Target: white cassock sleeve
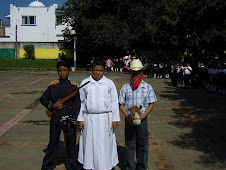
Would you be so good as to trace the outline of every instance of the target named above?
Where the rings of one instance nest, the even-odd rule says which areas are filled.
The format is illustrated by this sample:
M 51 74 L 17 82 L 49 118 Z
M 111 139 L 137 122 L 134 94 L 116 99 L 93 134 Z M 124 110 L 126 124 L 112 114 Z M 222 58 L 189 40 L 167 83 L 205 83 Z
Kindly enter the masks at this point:
M 112 81 L 111 86 L 112 91 L 111 89 L 111 91 L 112 95 L 111 93 L 112 98 L 111 96 L 112 108 L 112 121 L 120 121 L 119 105 L 118 102 L 118 96 L 117 92 L 116 87 L 113 81 Z
M 80 95 L 81 105 L 79 114 L 77 118 L 77 121 L 83 121 L 83 113 L 85 106 L 86 97 L 84 92 L 84 88 L 81 88 L 79 91 Z M 84 84 L 84 81 L 82 81 L 82 84 L 81 82 L 80 86 Z

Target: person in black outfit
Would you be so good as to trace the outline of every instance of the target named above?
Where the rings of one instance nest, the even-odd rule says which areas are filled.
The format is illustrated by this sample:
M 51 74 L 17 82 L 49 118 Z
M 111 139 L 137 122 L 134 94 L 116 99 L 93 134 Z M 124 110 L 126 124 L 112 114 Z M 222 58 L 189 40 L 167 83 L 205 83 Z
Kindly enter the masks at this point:
M 123 64 L 123 60 L 124 59 L 120 58 L 119 63 L 119 69 L 121 73 L 123 70 L 124 62 Z
M 116 72 L 120 71 L 120 68 L 119 63 L 120 65 L 118 58 L 116 58 L 114 64 L 114 71 Z
M 50 138 L 48 146 L 45 157 L 44 157 L 42 166 L 42 170 L 51 170 L 54 168 L 53 161 L 56 154 L 57 148 L 58 147 L 61 130 L 64 130 L 66 134 L 66 146 L 67 158 L 70 164 L 72 169 L 77 169 L 76 140 L 76 119 L 79 112 L 81 103 L 79 93 L 78 93 L 70 99 L 61 105 L 59 101 L 64 98 L 73 92 L 78 89 L 79 85 L 75 82 L 73 80 L 69 80 L 70 66 L 66 61 L 59 61 L 57 64 L 57 70 L 59 77 L 59 79 L 50 83 L 47 89 L 43 94 L 40 99 L 41 104 L 47 108 L 51 112 L 55 110 L 51 117 L 50 124 Z

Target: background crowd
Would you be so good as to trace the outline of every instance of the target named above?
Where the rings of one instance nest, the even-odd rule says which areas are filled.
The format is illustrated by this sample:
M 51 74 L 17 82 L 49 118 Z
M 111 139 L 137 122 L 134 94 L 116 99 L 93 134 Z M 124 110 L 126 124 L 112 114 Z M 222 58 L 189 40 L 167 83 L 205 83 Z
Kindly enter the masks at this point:
M 191 88 L 195 88 L 199 87 L 204 88 L 209 92 L 224 95 L 226 94 L 226 62 L 221 66 L 214 63 L 210 63 L 198 62 L 197 63 L 191 62 L 175 62 L 171 61 L 165 62 L 155 62 L 150 59 L 143 56 L 139 57 L 128 55 L 129 56 L 120 57 L 114 56 L 116 57 L 108 58 L 106 56 L 105 61 L 106 65 L 105 67 L 107 72 L 125 72 L 129 71 L 124 67 L 129 67 L 131 61 L 136 58 L 139 58 L 143 64 L 148 63 L 148 68 L 143 73 L 149 77 L 147 78 L 171 79 L 172 85 L 176 87 Z

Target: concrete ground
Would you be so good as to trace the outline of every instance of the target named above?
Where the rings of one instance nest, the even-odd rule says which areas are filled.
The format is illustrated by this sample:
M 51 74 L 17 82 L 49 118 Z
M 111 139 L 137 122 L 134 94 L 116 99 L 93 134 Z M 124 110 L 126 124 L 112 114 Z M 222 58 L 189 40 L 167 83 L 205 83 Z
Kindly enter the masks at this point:
M 171 86 L 169 79 L 155 79 L 145 78 L 144 80 L 152 85 L 157 95 L 158 100 L 155 104 L 155 107 L 148 117 L 149 133 L 150 131 L 149 142 L 149 169 L 156 170 L 156 169 L 179 170 L 207 170 L 226 169 L 226 158 L 225 154 L 226 148 L 226 96 L 222 96 L 209 93 L 202 88 L 192 89 L 179 88 Z M 56 71 L 34 70 L 0 70 L 0 170 L 36 170 L 40 169 L 49 138 L 49 119 L 45 113 L 45 109 L 39 102 L 39 98 L 47 87 L 50 82 L 58 78 Z M 124 119 L 121 114 L 121 120 L 116 131 L 117 142 L 118 142 L 119 163 L 114 170 L 124 169 L 125 148 L 124 139 Z M 69 169 L 65 160 L 63 138 L 62 134 L 55 162 L 57 170 Z M 113 79 L 119 92 L 121 86 L 129 81 L 129 74 L 123 73 L 105 73 L 107 77 Z M 81 70 L 71 73 L 71 78 L 79 83 L 91 73 L 89 71 Z

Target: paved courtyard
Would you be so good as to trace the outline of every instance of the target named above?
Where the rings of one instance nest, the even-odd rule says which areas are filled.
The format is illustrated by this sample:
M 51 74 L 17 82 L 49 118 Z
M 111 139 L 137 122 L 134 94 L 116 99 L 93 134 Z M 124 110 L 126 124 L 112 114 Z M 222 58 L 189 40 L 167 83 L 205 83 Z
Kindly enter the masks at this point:
M 153 86 L 158 100 L 155 104 L 155 108 L 148 117 L 149 133 L 149 170 L 163 169 L 168 170 L 207 170 L 226 169 L 226 96 L 215 95 L 207 92 L 203 88 L 191 89 L 178 88 L 171 86 L 169 79 L 155 79 L 145 78 L 144 80 Z M 36 170 L 40 169 L 49 138 L 49 119 L 45 113 L 45 108 L 39 103 L 39 98 L 47 87 L 50 82 L 58 78 L 56 71 L 38 70 L 0 70 L 0 170 Z M 124 169 L 125 148 L 124 137 L 124 119 L 121 113 L 121 120 L 116 131 L 119 157 L 120 162 L 115 168 L 115 170 Z M 122 85 L 129 81 L 129 74 L 125 73 L 106 73 L 106 76 L 114 81 L 118 91 L 119 92 Z M 67 163 L 65 163 L 63 138 L 62 134 L 55 162 L 57 170 L 67 169 Z M 70 75 L 71 78 L 79 83 L 91 73 L 88 71 L 82 70 L 78 70 Z

